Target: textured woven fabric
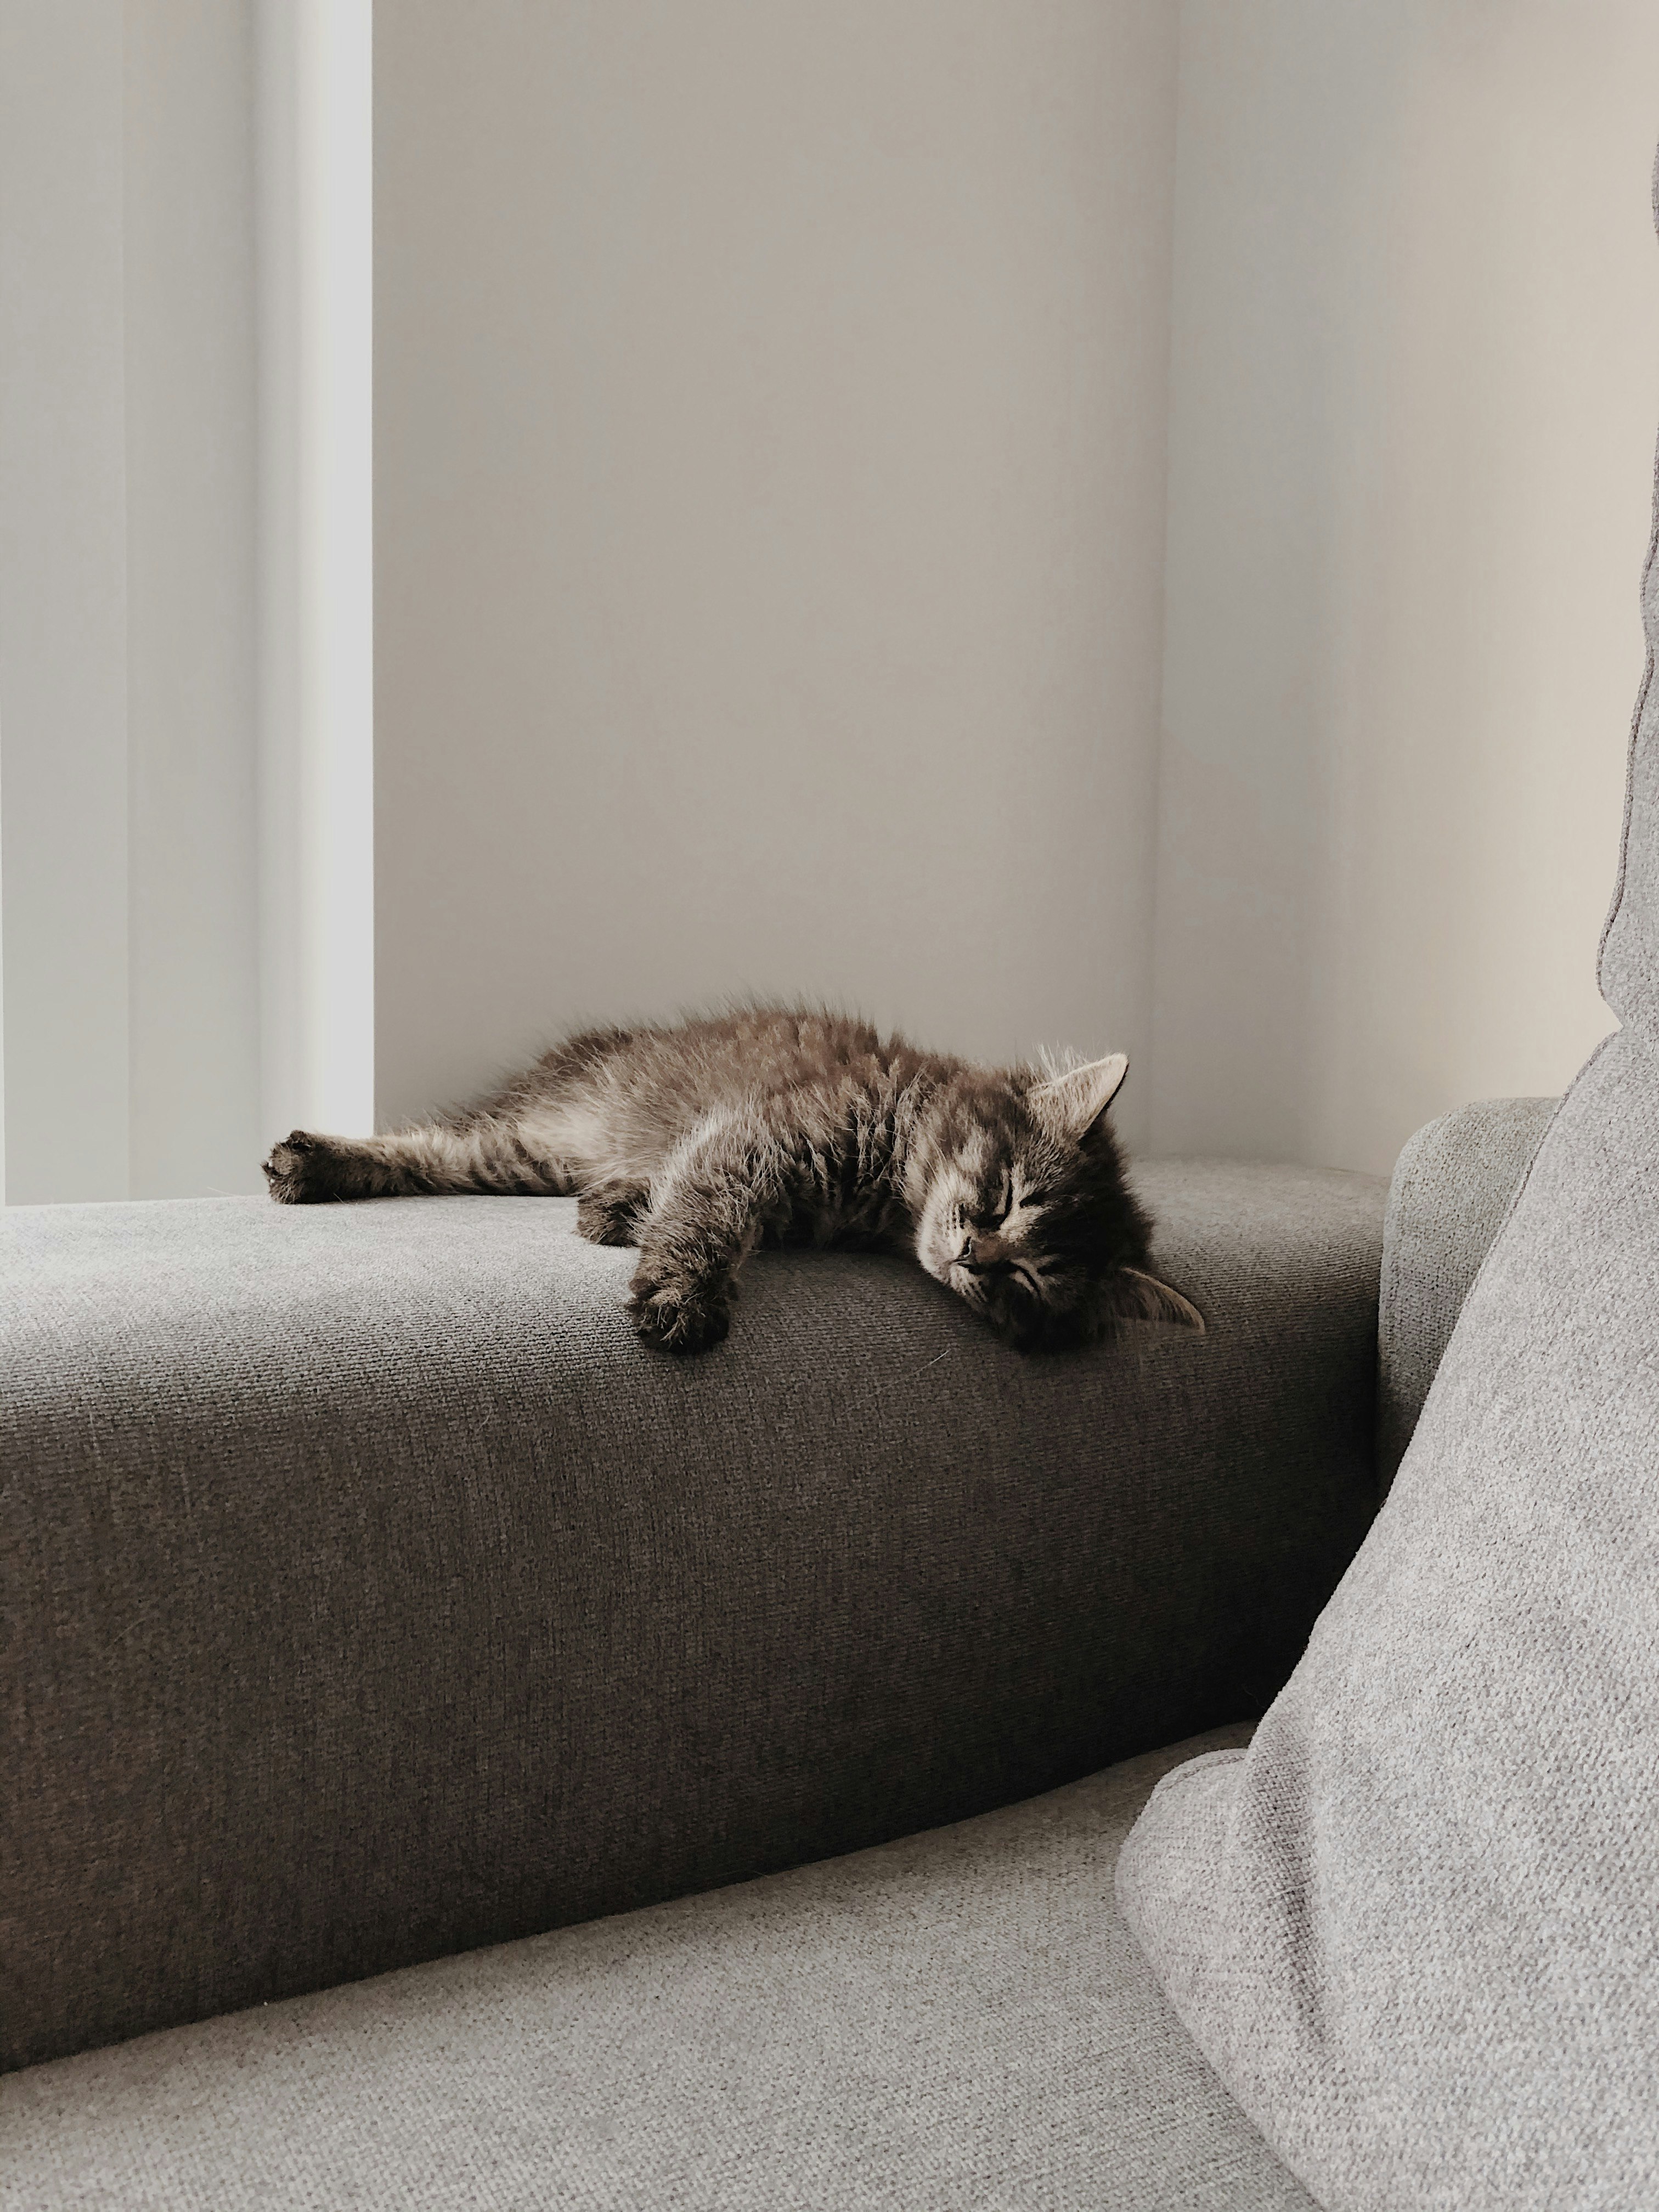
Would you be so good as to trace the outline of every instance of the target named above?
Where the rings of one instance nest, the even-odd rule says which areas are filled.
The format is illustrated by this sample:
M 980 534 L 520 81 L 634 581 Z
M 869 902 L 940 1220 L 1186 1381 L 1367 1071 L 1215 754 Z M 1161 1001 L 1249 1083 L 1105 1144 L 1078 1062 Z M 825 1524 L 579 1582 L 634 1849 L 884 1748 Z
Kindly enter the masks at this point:
M 1378 1449 L 1381 1486 L 1385 1493 L 1407 1446 L 1462 1305 L 1559 1102 L 1551 1097 L 1480 1101 L 1426 1125 L 1405 1146 L 1393 1174 L 1385 1221 L 1379 1316 Z
M 0 1509 L 4 1533 L 0 2044 L 13 2065 L 763 1873 L 970 1815 L 1263 1705 L 1289 1668 L 1369 1519 L 1375 1310 L 1383 1191 L 1367 1178 L 1222 1165 L 1147 1168 L 1142 1188 L 1163 1222 L 1158 1264 L 1211 1317 L 1206 1336 L 1143 1323 L 1111 1350 L 1035 1362 L 1001 1346 L 950 1296 L 898 1261 L 805 1253 L 757 1258 L 729 1343 L 693 1364 L 645 1351 L 621 1310 L 631 1255 L 579 1240 L 567 1202 L 469 1199 L 285 1210 L 252 1201 L 16 1211 L 0 1222 Z
M 1659 707 L 1653 684 L 1659 580 L 1650 556 L 1644 592 L 1650 655 L 1633 744 L 1622 884 L 1602 957 L 1603 994 L 1626 1025 L 1593 1059 L 1556 1115 L 1463 1310 L 1387 1506 L 1246 1754 L 1220 1753 L 1174 1772 L 1156 1792 L 1119 1862 L 1118 1896 L 1176 2008 L 1245 2108 L 1328 2212 L 1601 2212 L 1659 2205 Z
M 859 1856 L 64 2061 L 0 2080 L 0 2197 L 40 2212 L 261 2212 L 581 2207 L 584 2212 L 838 2212 L 852 2207 L 938 2212 L 1307 2212 L 1310 2201 L 1237 2111 L 1176 2021 L 1110 1905 L 1111 1863 L 1124 1828 L 1179 1746 L 1013 1808 Z

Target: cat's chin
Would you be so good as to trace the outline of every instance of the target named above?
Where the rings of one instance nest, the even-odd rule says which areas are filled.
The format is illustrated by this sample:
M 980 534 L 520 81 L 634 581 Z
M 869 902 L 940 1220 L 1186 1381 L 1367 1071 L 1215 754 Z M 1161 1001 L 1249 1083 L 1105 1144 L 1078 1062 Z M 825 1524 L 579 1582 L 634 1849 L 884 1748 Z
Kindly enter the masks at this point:
M 1030 1315 L 1009 1311 L 982 1297 L 961 1290 L 953 1283 L 949 1285 L 981 1326 L 1003 1343 L 1024 1355 L 1068 1348 L 1088 1340 L 1090 1333 L 1066 1334 L 1066 1317 L 1049 1314 Z
M 1011 1320 L 984 1316 L 995 1335 L 1024 1356 L 1042 1356 L 1080 1349 L 1097 1340 L 1101 1332 L 1098 1322 L 1083 1314 L 1044 1314 L 1035 1318 Z

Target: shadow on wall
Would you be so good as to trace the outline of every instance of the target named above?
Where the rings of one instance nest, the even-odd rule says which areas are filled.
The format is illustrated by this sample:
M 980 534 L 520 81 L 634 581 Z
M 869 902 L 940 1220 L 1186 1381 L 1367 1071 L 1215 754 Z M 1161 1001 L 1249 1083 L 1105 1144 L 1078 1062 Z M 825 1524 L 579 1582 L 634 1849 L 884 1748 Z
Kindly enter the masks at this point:
M 1286 4 L 1183 10 L 1171 387 L 1170 536 L 1155 1016 L 1154 1138 L 1159 1148 L 1256 1154 L 1384 1171 L 1413 1128 L 1471 1097 L 1559 1092 L 1612 1022 L 1595 988 L 1595 952 L 1615 874 L 1628 721 L 1643 664 L 1638 584 L 1649 521 L 1659 281 L 1646 210 L 1659 19 L 1648 7 L 1322 7 Z

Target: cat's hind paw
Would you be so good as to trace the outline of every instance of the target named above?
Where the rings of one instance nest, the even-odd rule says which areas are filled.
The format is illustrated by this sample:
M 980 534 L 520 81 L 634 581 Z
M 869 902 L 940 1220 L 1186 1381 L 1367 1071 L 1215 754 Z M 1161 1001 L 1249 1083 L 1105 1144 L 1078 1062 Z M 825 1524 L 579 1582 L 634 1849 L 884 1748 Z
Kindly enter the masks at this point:
M 729 1294 L 725 1286 L 678 1277 L 660 1276 L 643 1264 L 634 1275 L 628 1307 L 643 1341 L 678 1355 L 687 1356 L 708 1351 L 726 1338 L 730 1327 Z
M 262 1166 L 271 1199 L 278 1203 L 296 1205 L 326 1201 L 337 1196 L 335 1166 L 326 1139 L 297 1129 L 275 1146 Z
M 638 1219 L 641 1200 L 638 1192 L 630 1191 L 621 1196 L 597 1191 L 584 1194 L 579 1198 L 576 1226 L 579 1234 L 595 1243 L 611 1247 L 631 1247 L 638 1242 Z

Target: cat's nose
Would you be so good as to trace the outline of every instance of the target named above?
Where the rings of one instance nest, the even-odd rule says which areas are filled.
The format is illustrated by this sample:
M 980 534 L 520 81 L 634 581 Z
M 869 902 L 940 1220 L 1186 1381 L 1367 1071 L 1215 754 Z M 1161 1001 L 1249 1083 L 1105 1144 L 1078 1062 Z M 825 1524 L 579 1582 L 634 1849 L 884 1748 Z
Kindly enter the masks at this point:
M 963 1262 L 972 1272 L 990 1273 L 1007 1270 L 1013 1263 L 1006 1241 L 1000 1235 L 993 1234 L 969 1237 L 964 1250 Z

